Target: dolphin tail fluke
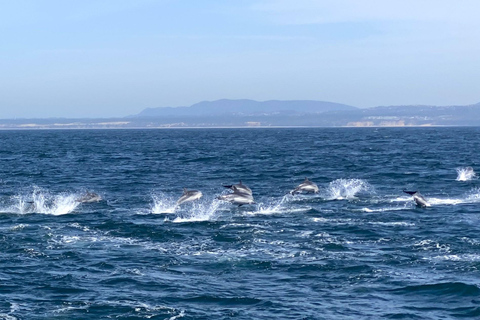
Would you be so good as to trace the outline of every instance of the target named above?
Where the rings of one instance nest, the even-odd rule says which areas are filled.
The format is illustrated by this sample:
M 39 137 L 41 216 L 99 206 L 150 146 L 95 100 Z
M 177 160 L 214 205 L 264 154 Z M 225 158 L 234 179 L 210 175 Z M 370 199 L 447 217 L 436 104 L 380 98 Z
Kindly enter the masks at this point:
M 404 189 L 403 192 L 408 194 L 413 195 L 418 192 L 416 191 L 408 191 Z

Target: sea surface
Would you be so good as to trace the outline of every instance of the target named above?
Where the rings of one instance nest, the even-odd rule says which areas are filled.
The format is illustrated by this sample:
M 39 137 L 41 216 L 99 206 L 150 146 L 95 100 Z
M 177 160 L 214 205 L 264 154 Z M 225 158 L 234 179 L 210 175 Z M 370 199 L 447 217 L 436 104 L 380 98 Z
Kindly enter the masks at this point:
M 106 130 L 46 130 L 0 131 L 0 319 L 397 319 L 480 319 L 480 183 L 474 171 L 479 171 L 480 128 L 446 128 L 358 128 Z M 252 188 L 255 204 L 240 206 L 217 200 L 219 196 L 233 191 L 223 187 L 240 181 Z M 291 191 L 306 178 L 318 184 L 319 193 L 291 195 Z M 184 188 L 202 191 L 202 199 L 175 206 Z M 421 192 L 431 206 L 419 209 L 404 189 Z M 97 202 L 78 202 L 87 191 L 97 193 L 102 199 Z

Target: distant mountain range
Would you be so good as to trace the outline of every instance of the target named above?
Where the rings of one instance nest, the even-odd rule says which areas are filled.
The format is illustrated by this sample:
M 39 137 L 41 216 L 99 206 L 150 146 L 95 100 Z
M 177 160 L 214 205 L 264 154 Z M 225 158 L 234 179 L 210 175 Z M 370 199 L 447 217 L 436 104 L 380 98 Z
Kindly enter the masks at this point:
M 300 114 L 316 114 L 331 111 L 349 111 L 356 110 L 359 108 L 343 104 L 329 102 L 306 100 L 297 100 L 289 101 L 273 100 L 261 102 L 247 99 L 237 100 L 222 99 L 222 100 L 200 102 L 188 107 L 175 107 L 153 108 L 148 108 L 136 115 L 130 117 L 164 117 L 193 116 L 227 116 L 231 115 L 236 116 L 267 115 L 281 114 L 285 115 Z
M 12 119 L 0 120 L 0 129 L 72 128 L 79 129 L 110 128 L 163 128 L 206 127 L 279 127 L 306 126 L 325 127 L 412 126 L 480 126 L 480 103 L 464 106 L 385 106 L 361 109 L 348 105 L 330 102 L 303 100 L 286 101 L 274 100 L 261 102 L 252 100 L 233 100 L 223 99 L 221 100 L 200 102 L 189 107 L 178 107 L 148 108 L 137 114 L 122 118 L 98 119 Z

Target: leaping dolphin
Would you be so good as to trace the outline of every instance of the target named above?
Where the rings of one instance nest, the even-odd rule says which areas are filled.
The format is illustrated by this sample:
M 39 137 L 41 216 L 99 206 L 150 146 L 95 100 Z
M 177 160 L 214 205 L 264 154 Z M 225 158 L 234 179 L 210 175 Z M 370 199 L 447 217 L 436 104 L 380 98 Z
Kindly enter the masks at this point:
M 243 184 L 241 180 L 240 180 L 238 184 L 232 185 L 224 185 L 225 188 L 227 188 L 231 189 L 235 191 L 234 188 L 235 188 L 239 191 L 243 193 L 249 194 L 252 195 L 252 190 L 247 186 Z
M 193 190 L 188 190 L 185 188 L 184 187 L 182 196 L 178 199 L 176 206 L 177 204 L 177 206 L 185 202 L 193 201 L 201 198 L 203 195 L 201 191 Z
M 315 183 L 311 181 L 306 177 L 304 181 L 299 185 L 298 185 L 296 189 L 292 190 L 290 193 L 293 195 L 304 192 L 309 193 L 317 193 L 319 192 L 319 188 L 318 187 Z
M 230 187 L 233 191 L 234 192 L 228 194 L 222 195 L 217 197 L 218 200 L 226 201 L 239 206 L 250 204 L 255 204 L 252 194 L 250 193 L 243 192 L 243 189 L 239 189 L 234 185 Z
M 102 200 L 102 197 L 99 195 L 93 192 L 87 191 L 86 193 L 80 196 L 75 200 L 78 202 L 83 203 L 87 203 L 98 202 Z
M 424 197 L 417 191 L 408 191 L 404 189 L 403 192 L 404 192 L 413 196 L 413 200 L 414 200 L 417 206 L 422 207 L 426 207 L 430 206 L 430 205 Z

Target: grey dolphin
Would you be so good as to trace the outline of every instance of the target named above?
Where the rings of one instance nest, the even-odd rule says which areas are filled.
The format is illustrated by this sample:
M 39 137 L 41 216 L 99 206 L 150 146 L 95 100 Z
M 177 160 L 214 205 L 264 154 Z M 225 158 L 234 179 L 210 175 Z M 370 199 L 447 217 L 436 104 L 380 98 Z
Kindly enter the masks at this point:
M 230 188 L 234 191 L 231 193 L 219 196 L 216 199 L 229 202 L 236 205 L 240 206 L 248 204 L 253 204 L 255 203 L 252 194 L 244 192 L 243 193 L 243 189 L 238 189 L 235 185 Z
M 299 185 L 298 185 L 296 189 L 292 190 L 290 193 L 293 195 L 304 192 L 309 193 L 317 193 L 319 192 L 319 188 L 318 187 L 315 183 L 311 181 L 306 177 L 304 181 Z
M 413 200 L 414 200 L 417 206 L 422 207 L 426 207 L 430 206 L 430 205 L 424 197 L 417 191 L 408 191 L 404 189 L 403 192 L 404 192 L 413 196 Z
M 182 196 L 179 198 L 176 204 L 177 206 L 185 202 L 193 201 L 201 198 L 203 195 L 201 191 L 193 190 L 188 190 L 185 188 L 184 187 Z
M 96 193 L 88 191 L 87 192 L 77 198 L 76 201 L 82 203 L 87 203 L 98 202 L 102 200 L 102 197 Z
M 252 190 L 247 186 L 243 184 L 241 180 L 240 180 L 238 184 L 232 185 L 224 185 L 225 188 L 228 188 L 234 190 L 234 187 L 239 191 L 243 193 L 249 194 L 252 195 Z

